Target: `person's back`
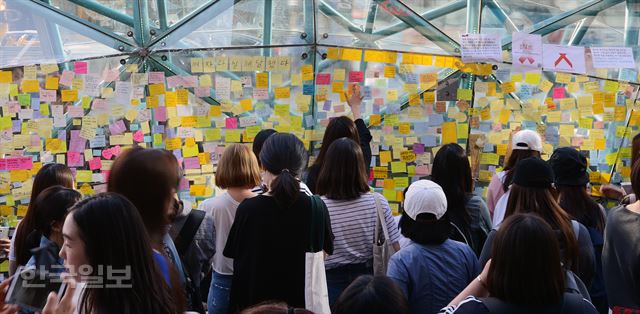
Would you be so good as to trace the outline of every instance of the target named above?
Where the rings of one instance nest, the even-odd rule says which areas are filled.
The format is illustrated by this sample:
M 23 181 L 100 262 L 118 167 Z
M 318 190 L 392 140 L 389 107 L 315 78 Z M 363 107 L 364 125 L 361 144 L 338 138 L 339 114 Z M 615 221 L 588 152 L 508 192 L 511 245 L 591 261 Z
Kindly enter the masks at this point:
M 424 245 L 413 242 L 392 256 L 389 267 L 388 276 L 399 282 L 408 298 L 412 313 L 436 313 L 442 308 L 471 282 L 480 271 L 478 261 L 470 247 L 463 243 L 448 239 L 444 243 L 437 245 Z
M 225 257 L 234 259 L 234 274 L 231 292 L 230 310 L 239 309 L 267 300 L 280 300 L 297 307 L 304 307 L 304 289 L 305 255 L 309 242 L 309 225 L 311 217 L 311 198 L 300 192 L 295 202 L 288 207 L 281 207 L 272 196 L 261 195 L 245 200 L 238 208 L 234 225 L 230 232 L 224 252 Z
M 609 304 L 611 308 L 618 306 L 640 310 L 640 211 L 632 209 L 639 203 L 637 202 L 632 205 L 624 206 L 620 206 L 610 210 L 607 220 L 605 232 L 605 241 L 602 256 L 602 261 L 603 271 Z
M 519 305 L 506 303 L 496 298 L 478 298 L 471 296 L 467 298 L 461 303 L 457 309 L 449 308 L 443 309 L 439 314 L 508 314 L 512 313 L 525 314 L 596 314 L 597 312 L 593 305 L 579 295 L 569 293 L 565 293 L 562 302 L 556 304 L 539 306 Z

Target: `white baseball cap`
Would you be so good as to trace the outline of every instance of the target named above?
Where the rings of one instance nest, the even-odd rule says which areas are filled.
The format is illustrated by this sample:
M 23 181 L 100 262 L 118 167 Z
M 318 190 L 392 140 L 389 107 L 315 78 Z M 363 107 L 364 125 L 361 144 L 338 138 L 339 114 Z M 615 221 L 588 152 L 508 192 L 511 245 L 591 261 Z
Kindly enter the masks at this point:
M 522 130 L 513 135 L 512 141 L 512 150 L 534 150 L 540 152 L 543 150 L 542 145 L 542 141 L 540 136 L 537 132 L 530 130 Z
M 429 213 L 435 215 L 438 220 L 445 215 L 447 208 L 447 203 L 446 196 L 441 187 L 432 181 L 428 180 L 420 180 L 411 184 L 406 192 L 404 204 L 404 211 L 411 219 L 416 220 L 418 215 L 424 213 Z

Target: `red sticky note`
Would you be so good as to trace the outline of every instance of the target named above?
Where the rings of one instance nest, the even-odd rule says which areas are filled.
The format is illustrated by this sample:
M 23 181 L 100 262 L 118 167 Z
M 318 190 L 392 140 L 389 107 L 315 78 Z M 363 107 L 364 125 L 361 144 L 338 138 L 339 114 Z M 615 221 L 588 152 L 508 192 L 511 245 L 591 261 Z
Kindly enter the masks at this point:
M 556 99 L 565 98 L 565 91 L 564 87 L 553 88 L 553 98 Z
M 77 74 L 87 74 L 88 72 L 88 63 L 83 61 L 76 61 L 74 64 L 74 72 Z
M 331 77 L 332 76 L 328 73 L 318 73 L 316 77 L 316 84 L 319 85 L 330 85 Z
M 226 118 L 225 120 L 226 128 L 229 129 L 236 129 L 237 127 L 237 119 L 234 117 L 230 118 Z
M 350 72 L 349 73 L 349 82 L 363 82 L 364 80 L 364 73 L 360 71 L 352 71 Z
M 96 170 L 101 168 L 102 166 L 100 157 L 95 157 L 88 161 L 89 165 L 89 169 L 92 170 Z

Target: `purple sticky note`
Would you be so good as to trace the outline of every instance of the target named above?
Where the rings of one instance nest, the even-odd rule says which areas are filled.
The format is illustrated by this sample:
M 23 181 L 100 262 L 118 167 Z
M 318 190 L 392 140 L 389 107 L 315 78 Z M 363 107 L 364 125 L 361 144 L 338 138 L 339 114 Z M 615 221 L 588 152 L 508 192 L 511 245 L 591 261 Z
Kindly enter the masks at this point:
M 86 142 L 87 140 L 81 137 L 80 136 L 80 130 L 71 130 L 70 132 L 70 136 L 69 151 L 72 152 L 79 152 L 77 153 L 83 152 L 86 146 Z
M 323 104 L 323 110 L 326 111 L 330 111 L 331 109 L 332 102 L 330 100 L 326 100 Z
M 423 154 L 424 152 L 424 144 L 420 143 L 414 143 L 413 146 L 413 151 L 416 155 Z
M 126 127 L 123 120 L 119 120 L 109 125 L 109 129 L 111 134 L 114 135 L 118 135 L 123 133 L 126 131 Z
M 200 165 L 198 157 L 191 157 L 187 158 L 184 158 L 183 163 L 184 161 L 184 168 L 187 169 L 199 169 L 200 167 Z

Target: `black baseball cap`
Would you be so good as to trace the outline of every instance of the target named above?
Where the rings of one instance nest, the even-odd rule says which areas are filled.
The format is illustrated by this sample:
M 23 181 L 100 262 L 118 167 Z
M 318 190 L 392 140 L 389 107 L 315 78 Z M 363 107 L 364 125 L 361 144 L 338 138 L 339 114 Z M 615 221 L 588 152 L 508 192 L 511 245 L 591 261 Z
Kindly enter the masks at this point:
M 515 171 L 513 183 L 523 187 L 538 188 L 548 188 L 552 186 L 554 175 L 553 171 L 549 164 L 541 159 L 536 157 L 530 157 L 518 161 L 515 167 Z
M 585 186 L 589 181 L 589 175 L 587 171 L 588 165 L 587 158 L 577 150 L 571 147 L 563 147 L 555 150 L 549 160 L 549 163 L 553 170 L 555 175 L 555 179 L 554 181 L 556 185 L 579 186 Z

